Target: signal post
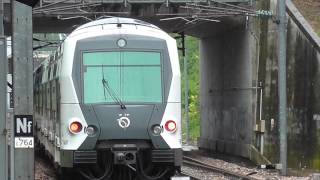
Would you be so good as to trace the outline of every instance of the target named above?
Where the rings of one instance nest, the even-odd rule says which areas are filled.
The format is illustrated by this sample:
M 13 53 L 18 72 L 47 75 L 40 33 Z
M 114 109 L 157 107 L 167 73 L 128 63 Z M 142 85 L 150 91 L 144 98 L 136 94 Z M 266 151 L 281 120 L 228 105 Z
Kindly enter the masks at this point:
M 8 179 L 8 158 L 7 160 L 8 155 L 7 148 L 8 150 L 7 138 L 6 121 L 7 97 L 6 91 L 7 89 L 7 65 L 8 65 L 7 61 L 7 57 L 6 53 L 7 49 L 6 42 L 6 38 L 4 35 L 3 19 L 4 15 L 3 0 L 0 0 L 0 134 L 1 132 L 0 139 L 0 145 L 1 143 L 0 150 L 0 177 L 5 179 L 6 180 Z
M 14 104 L 14 116 L 12 128 L 11 159 L 11 165 L 10 172 L 11 180 L 34 180 L 34 148 L 33 125 L 33 50 L 32 11 L 32 6 L 29 4 L 35 2 L 31 0 L 11 0 L 12 10 L 12 46 L 13 68 L 13 82 Z

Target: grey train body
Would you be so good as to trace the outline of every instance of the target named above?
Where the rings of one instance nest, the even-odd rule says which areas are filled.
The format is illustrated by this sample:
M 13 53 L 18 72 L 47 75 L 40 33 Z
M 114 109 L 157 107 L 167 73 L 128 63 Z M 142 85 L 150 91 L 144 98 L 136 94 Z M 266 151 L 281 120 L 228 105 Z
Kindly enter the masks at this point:
M 48 152 L 55 163 L 62 168 L 75 168 L 84 169 L 97 164 L 107 168 L 117 165 L 130 166 L 139 171 L 144 171 L 142 166 L 153 166 L 157 169 L 166 169 L 168 174 L 180 169 L 182 160 L 181 141 L 181 122 L 180 79 L 178 56 L 175 40 L 155 26 L 138 20 L 123 18 L 111 18 L 91 22 L 79 27 L 68 36 L 55 53 L 46 60 L 34 71 L 36 134 L 40 147 Z M 143 163 L 139 167 L 139 162 L 148 159 L 150 164 Z M 117 177 L 111 174 L 111 168 L 107 177 Z M 149 177 L 145 171 L 140 177 Z M 107 162 L 100 162 L 103 157 Z M 88 179 L 90 176 L 82 172 Z

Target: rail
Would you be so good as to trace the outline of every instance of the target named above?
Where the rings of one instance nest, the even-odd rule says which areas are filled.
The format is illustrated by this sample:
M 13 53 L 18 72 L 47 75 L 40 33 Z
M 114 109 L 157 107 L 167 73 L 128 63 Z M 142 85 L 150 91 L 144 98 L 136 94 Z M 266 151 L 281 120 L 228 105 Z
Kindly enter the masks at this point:
M 251 177 L 234 172 L 224 169 L 214 166 L 213 165 L 202 162 L 201 161 L 187 156 L 183 156 L 183 164 L 186 165 L 190 166 L 203 168 L 213 172 L 220 173 L 227 177 L 231 179 L 251 180 L 258 180 L 257 178 Z M 189 174 L 188 176 L 190 176 Z

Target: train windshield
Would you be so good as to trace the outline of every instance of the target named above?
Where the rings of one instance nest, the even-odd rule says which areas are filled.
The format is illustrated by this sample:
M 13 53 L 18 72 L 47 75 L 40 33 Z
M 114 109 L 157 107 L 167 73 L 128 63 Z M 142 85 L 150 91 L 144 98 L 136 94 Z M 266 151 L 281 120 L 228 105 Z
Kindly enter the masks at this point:
M 147 52 L 125 51 L 121 51 L 119 52 L 87 52 L 83 53 L 83 81 L 84 103 L 88 104 L 97 103 L 118 103 L 119 101 L 125 103 L 162 103 L 162 86 L 161 63 L 161 56 L 160 52 Z

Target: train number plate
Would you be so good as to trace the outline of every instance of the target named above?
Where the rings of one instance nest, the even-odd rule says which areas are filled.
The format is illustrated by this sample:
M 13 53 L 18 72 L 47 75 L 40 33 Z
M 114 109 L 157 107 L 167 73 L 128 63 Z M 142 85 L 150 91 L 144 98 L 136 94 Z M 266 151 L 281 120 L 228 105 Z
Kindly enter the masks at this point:
M 34 148 L 34 137 L 15 137 L 15 148 Z

